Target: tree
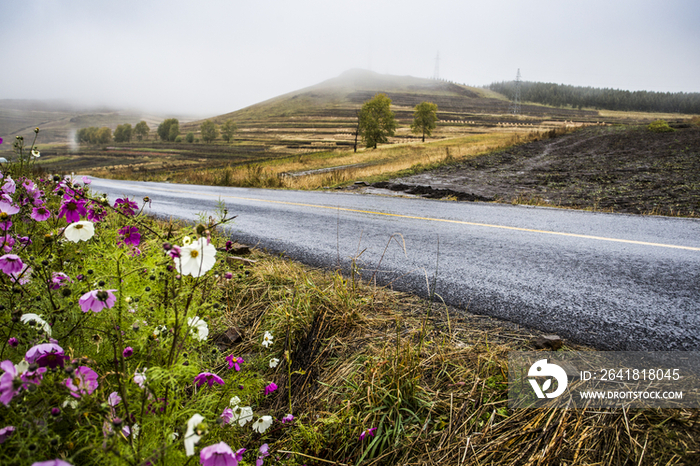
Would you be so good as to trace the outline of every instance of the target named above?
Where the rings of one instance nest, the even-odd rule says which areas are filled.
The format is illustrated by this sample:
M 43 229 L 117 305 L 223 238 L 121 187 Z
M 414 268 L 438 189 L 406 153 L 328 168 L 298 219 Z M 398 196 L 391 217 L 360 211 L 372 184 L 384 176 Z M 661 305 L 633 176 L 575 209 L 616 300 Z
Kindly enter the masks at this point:
M 227 119 L 223 124 L 221 128 L 221 134 L 223 139 L 227 142 L 231 142 L 233 139 L 233 133 L 237 130 L 237 126 L 231 119 Z
M 371 147 L 376 148 L 378 143 L 384 143 L 388 142 L 388 137 L 394 135 L 397 127 L 393 112 L 390 110 L 391 102 L 391 98 L 381 93 L 376 95 L 371 99 L 363 104 L 359 118 L 360 133 L 365 143 L 366 147 Z
M 200 128 L 202 140 L 207 143 L 210 143 L 218 137 L 219 131 L 216 124 L 209 120 L 205 120 L 201 125 Z
M 102 127 L 97 131 L 96 136 L 96 143 L 99 144 L 106 144 L 110 142 L 112 138 L 112 134 L 110 128 L 106 127 Z
M 185 140 L 189 143 L 193 143 L 194 141 L 194 133 L 192 132 L 187 132 Z
M 176 118 L 172 118 L 164 120 L 158 127 L 157 133 L 162 141 L 174 141 L 179 134 L 179 122 Z
M 414 134 L 422 134 L 422 142 L 425 142 L 425 136 L 432 137 L 432 131 L 436 126 L 437 116 L 436 114 L 438 105 L 431 102 L 423 102 L 415 107 L 413 124 L 411 125 L 411 129 Z
M 115 142 L 130 142 L 132 134 L 132 128 L 131 124 L 126 124 L 118 125 L 114 133 L 114 138 Z
M 146 122 L 142 120 L 138 123 L 135 126 L 133 131 L 136 135 L 137 139 L 140 141 L 144 138 L 148 139 L 148 135 L 150 131 L 150 129 Z

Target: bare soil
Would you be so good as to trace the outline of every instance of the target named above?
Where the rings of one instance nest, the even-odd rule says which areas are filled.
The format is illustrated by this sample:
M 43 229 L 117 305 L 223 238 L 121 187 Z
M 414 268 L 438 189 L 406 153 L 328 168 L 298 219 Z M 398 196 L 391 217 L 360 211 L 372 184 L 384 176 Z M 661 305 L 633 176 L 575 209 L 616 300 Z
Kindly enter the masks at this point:
M 399 190 L 429 197 L 452 197 L 461 200 L 495 200 L 500 202 L 550 205 L 573 208 L 626 213 L 692 216 L 700 216 L 700 127 L 681 123 L 674 132 L 654 133 L 643 127 L 589 127 L 566 135 L 525 144 L 438 169 L 376 185 L 380 188 Z

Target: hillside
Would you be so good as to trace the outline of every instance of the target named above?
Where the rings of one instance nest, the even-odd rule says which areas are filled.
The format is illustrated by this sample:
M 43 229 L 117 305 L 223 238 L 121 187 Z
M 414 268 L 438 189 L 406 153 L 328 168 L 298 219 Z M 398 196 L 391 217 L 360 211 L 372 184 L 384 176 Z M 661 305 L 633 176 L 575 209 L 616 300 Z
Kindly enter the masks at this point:
M 501 95 L 489 90 L 456 84 L 451 82 L 405 76 L 385 75 L 365 70 L 354 69 L 316 85 L 282 95 L 237 111 L 210 118 L 218 125 L 231 118 L 239 128 L 236 140 L 273 145 L 286 149 L 314 149 L 353 145 L 357 110 L 377 93 L 385 93 L 392 101 L 392 108 L 400 127 L 391 142 L 415 142 L 409 128 L 415 106 L 425 100 L 438 104 L 439 127 L 437 137 L 442 138 L 484 133 L 508 125 L 529 131 L 533 126 L 551 128 L 568 121 L 595 123 L 602 119 L 596 111 L 555 108 L 538 105 L 523 105 L 520 115 L 509 114 L 509 101 Z M 202 120 L 181 126 L 183 132 L 197 132 Z

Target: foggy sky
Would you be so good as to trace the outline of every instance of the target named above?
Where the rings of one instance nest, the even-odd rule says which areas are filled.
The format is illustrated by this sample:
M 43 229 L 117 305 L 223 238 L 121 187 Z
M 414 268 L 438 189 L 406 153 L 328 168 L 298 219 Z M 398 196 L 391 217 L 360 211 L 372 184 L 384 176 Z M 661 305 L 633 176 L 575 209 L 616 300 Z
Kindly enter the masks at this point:
M 696 0 L 611 0 L 447 1 L 317 0 L 140 1 L 2 0 L 0 4 L 0 55 L 3 65 L 0 81 L 0 99 L 67 99 L 75 102 L 137 108 L 153 112 L 212 116 L 228 112 L 332 78 L 353 67 L 389 74 L 433 77 L 439 52 L 439 77 L 473 86 L 514 79 L 519 68 L 524 80 L 632 90 L 700 92 L 700 3 Z

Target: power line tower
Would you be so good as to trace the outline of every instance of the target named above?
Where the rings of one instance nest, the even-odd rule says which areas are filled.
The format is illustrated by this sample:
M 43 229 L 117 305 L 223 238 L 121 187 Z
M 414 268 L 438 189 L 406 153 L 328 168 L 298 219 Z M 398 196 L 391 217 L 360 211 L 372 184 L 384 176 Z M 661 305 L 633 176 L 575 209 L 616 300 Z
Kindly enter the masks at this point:
M 516 77 L 515 84 L 514 95 L 510 105 L 509 112 L 515 115 L 520 113 L 521 109 L 521 76 L 520 69 L 518 69 Z
M 435 65 L 433 77 L 434 80 L 438 80 L 440 79 L 439 74 L 439 64 L 440 58 L 439 53 L 438 51 L 435 61 Z

